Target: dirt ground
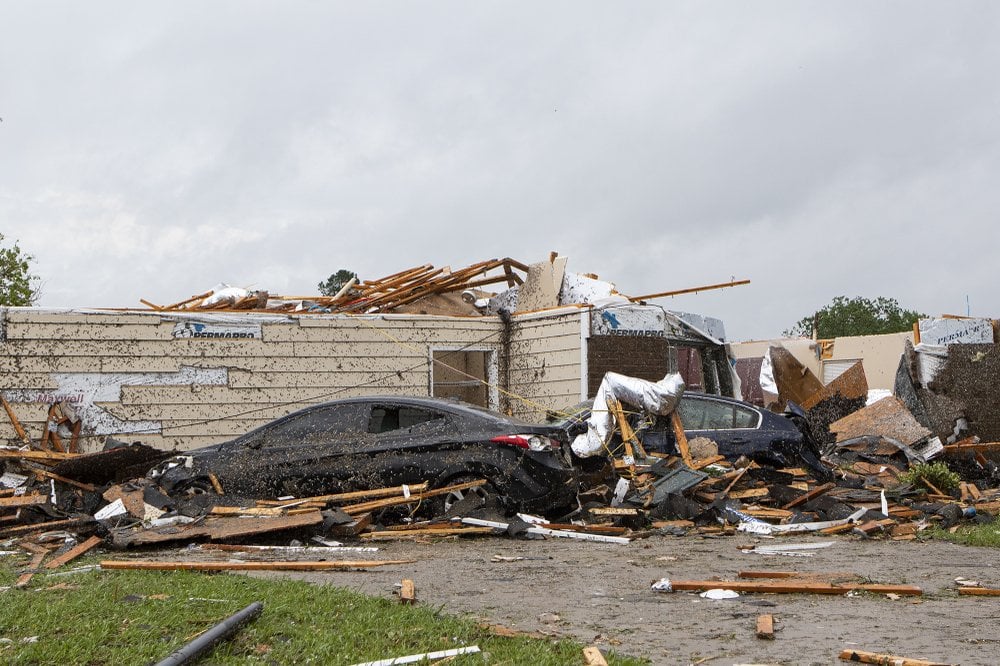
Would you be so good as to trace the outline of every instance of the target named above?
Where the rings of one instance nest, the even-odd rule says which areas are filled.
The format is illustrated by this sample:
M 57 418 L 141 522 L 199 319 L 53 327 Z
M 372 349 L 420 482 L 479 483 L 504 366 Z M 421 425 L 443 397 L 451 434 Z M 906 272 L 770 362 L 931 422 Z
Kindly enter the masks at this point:
M 837 655 L 846 648 L 973 666 L 1000 664 L 1000 597 L 957 596 L 955 578 L 962 577 L 1000 588 L 1000 551 L 935 542 L 860 541 L 853 537 L 782 537 L 784 543 L 836 541 L 808 558 L 744 553 L 737 546 L 752 542 L 750 537 L 655 536 L 620 546 L 571 540 L 516 540 L 504 537 L 423 543 L 408 541 L 379 543 L 378 559 L 417 559 L 417 563 L 356 572 L 275 574 L 351 588 L 370 595 L 390 596 L 402 578 L 414 579 L 419 603 L 458 614 L 468 614 L 514 628 L 567 637 L 649 659 L 653 664 L 842 664 Z M 658 579 L 733 579 L 743 570 L 792 570 L 800 572 L 852 572 L 876 583 L 919 585 L 924 596 L 891 599 L 883 595 L 834 596 L 745 594 L 734 600 L 712 601 L 688 592 L 656 593 L 649 586 Z M 775 616 L 775 640 L 755 638 L 756 616 L 765 612 Z M 494 562 L 494 555 L 526 558 L 511 562 Z

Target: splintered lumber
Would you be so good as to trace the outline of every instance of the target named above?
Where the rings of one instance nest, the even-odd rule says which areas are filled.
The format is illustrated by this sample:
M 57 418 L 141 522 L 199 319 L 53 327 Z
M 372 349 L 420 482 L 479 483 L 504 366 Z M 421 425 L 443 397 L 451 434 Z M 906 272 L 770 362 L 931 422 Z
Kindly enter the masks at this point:
M 217 494 L 222 495 L 224 494 L 224 490 L 217 476 L 213 473 L 209 472 L 208 476 L 213 488 Z
M 967 452 L 972 453 L 994 453 L 1000 451 L 1000 442 L 989 442 L 983 443 L 967 442 L 969 443 L 958 442 L 958 443 L 946 445 L 943 448 L 944 454 L 951 455 Z
M 236 552 L 264 552 L 287 553 L 302 553 L 306 554 L 315 553 L 362 552 L 378 552 L 378 547 L 362 546 L 290 546 L 243 544 L 222 544 L 206 543 L 199 546 L 201 550 Z
M 650 294 L 646 294 L 639 296 L 629 297 L 630 302 L 636 302 L 650 300 L 665 297 L 671 297 L 686 294 L 733 287 L 750 284 L 750 279 L 736 281 L 736 280 L 725 283 L 716 284 Z
M 681 456 L 685 464 L 690 467 L 694 467 L 694 461 L 692 460 L 686 435 L 684 431 L 679 412 L 675 409 L 671 414 L 671 423 L 675 437 L 678 452 Z
M 31 468 L 31 473 L 37 476 L 55 480 L 59 482 L 79 488 L 88 492 L 97 492 L 97 487 L 93 485 L 67 478 L 49 471 L 38 468 Z
M 298 498 L 294 500 L 261 500 L 257 503 L 262 506 L 279 506 L 286 505 L 292 502 L 313 502 L 332 503 L 356 500 L 403 496 L 421 493 L 428 489 L 429 483 L 423 483 L 365 490 Z
M 918 596 L 923 593 L 920 587 L 909 585 L 856 584 L 837 584 L 788 580 L 779 582 L 765 581 L 750 581 L 744 580 L 736 581 L 686 580 L 678 581 L 670 580 L 674 591 L 696 591 L 720 588 L 730 589 L 739 592 L 825 594 L 843 595 L 853 591 L 864 591 L 876 593 L 893 593 L 901 595 Z
M 45 565 L 50 569 L 55 569 L 77 558 L 102 543 L 103 540 L 97 536 L 92 536 L 69 550 L 56 557 Z
M 0 459 L 19 459 L 36 461 L 45 464 L 50 462 L 52 463 L 77 457 L 80 454 L 67 453 L 52 451 L 16 450 L 4 449 L 0 449 Z
M 588 646 L 583 649 L 584 666 L 607 666 L 607 662 L 598 647 L 594 646 Z
M 416 603 L 415 585 L 413 579 L 403 579 L 401 582 L 401 586 L 399 594 L 400 602 L 405 605 L 412 605 Z
M 49 551 L 46 549 L 43 551 L 39 551 L 34 554 L 31 561 L 28 566 L 29 570 L 22 574 L 17 580 L 13 586 L 17 588 L 22 588 L 27 586 L 36 571 L 41 565 L 44 558 L 48 555 Z
M 769 614 L 758 615 L 756 622 L 756 634 L 757 638 L 768 640 L 774 640 L 774 629 L 773 624 L 774 620 L 773 615 Z
M 898 656 L 894 655 L 859 651 L 851 649 L 844 649 L 839 656 L 840 660 L 859 663 L 876 664 L 884 666 L 956 666 L 949 663 L 931 661 Z
M 769 496 L 770 490 L 765 487 L 760 488 L 753 488 L 737 491 L 730 492 L 728 496 L 734 499 L 748 499 Z
M 91 516 L 85 518 L 81 518 L 58 520 L 26 525 L 21 525 L 0 530 L 0 538 L 28 534 L 84 525 L 95 522 Z
M 211 509 L 210 514 L 224 516 L 280 516 L 285 513 L 281 508 L 273 507 L 258 508 L 254 507 L 215 506 Z
M 366 540 L 397 540 L 436 536 L 440 537 L 455 536 L 483 536 L 493 534 L 494 530 L 488 527 L 442 527 L 440 528 L 430 528 L 406 530 L 390 530 L 364 533 L 359 536 Z
M 725 456 L 721 455 L 716 455 L 702 460 L 698 460 L 694 461 L 694 464 L 690 465 L 691 469 L 700 470 L 708 466 L 725 460 Z
M 0 396 L 0 400 L 17 435 L 22 442 L 26 445 L 30 445 L 30 440 L 9 403 L 1 394 Z
M 395 497 L 356 504 L 344 506 L 343 511 L 349 515 L 354 515 L 384 508 L 406 504 L 418 503 L 427 498 L 442 495 L 455 491 L 465 490 L 485 485 L 487 480 L 475 480 L 468 482 L 454 485 L 410 495 L 409 497 Z
M 102 569 L 154 570 L 161 571 L 186 570 L 193 571 L 268 570 L 301 571 L 317 571 L 328 570 L 361 569 L 392 565 L 412 564 L 417 560 L 353 561 L 284 561 L 262 562 L 173 562 L 126 560 L 106 560 L 99 563 Z
M 43 494 L 26 494 L 21 496 L 16 496 L 4 498 L 0 498 L 0 509 L 18 508 L 36 505 L 47 504 L 49 497 Z
M 962 587 L 958 589 L 960 595 L 982 596 L 1000 596 L 1000 589 L 977 587 Z
M 830 482 L 819 486 L 807 492 L 784 505 L 782 508 L 786 510 L 807 502 L 819 496 L 836 487 L 836 483 Z

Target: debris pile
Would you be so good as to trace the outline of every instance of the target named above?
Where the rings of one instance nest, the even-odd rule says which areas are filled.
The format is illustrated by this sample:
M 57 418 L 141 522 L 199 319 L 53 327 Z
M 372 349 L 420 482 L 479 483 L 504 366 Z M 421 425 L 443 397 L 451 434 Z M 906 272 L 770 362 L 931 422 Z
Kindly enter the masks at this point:
M 372 546 L 345 546 L 337 539 L 353 539 L 363 544 L 390 539 L 425 539 L 505 535 L 528 538 L 565 538 L 619 544 L 655 534 L 743 534 L 751 537 L 811 533 L 910 540 L 930 525 L 951 528 L 963 521 L 985 521 L 1000 513 L 1000 442 L 982 440 L 978 433 L 993 434 L 997 395 L 981 385 L 999 386 L 996 345 L 952 345 L 929 379 L 918 348 L 908 350 L 900 364 L 896 394 L 863 406 L 867 385 L 860 364 L 826 387 L 807 378 L 788 355 L 771 355 L 774 403 L 788 406 L 786 428 L 802 435 L 796 442 L 776 436 L 771 446 L 737 455 L 683 420 L 683 382 L 675 375 L 656 383 L 609 374 L 594 403 L 566 427 L 564 449 L 582 472 L 576 510 L 543 517 L 508 513 L 486 493 L 465 492 L 488 485 L 486 479 L 473 479 L 438 488 L 422 483 L 315 496 L 249 497 L 232 495 L 214 476 L 210 487 L 169 488 L 148 472 L 172 454 L 142 445 L 109 441 L 101 453 L 80 454 L 73 451 L 80 424 L 64 406 L 54 405 L 44 434 L 34 441 L 7 410 L 18 438 L 0 452 L 0 544 L 23 548 L 30 560 L 18 585 L 26 585 L 35 571 L 62 566 L 99 545 L 120 549 L 199 543 L 203 557 L 237 548 L 274 568 L 365 568 L 393 562 L 353 559 L 319 563 L 319 559 L 274 561 L 275 555 L 318 556 L 326 547 L 354 553 Z M 762 554 L 786 554 L 781 548 L 747 546 Z M 811 407 L 808 412 L 795 411 L 792 395 Z M 304 540 L 318 545 L 279 546 L 291 539 Z M 449 503 L 434 501 L 447 495 L 458 501 Z M 962 383 L 963 372 L 977 387 Z M 689 440 L 686 431 L 702 433 Z

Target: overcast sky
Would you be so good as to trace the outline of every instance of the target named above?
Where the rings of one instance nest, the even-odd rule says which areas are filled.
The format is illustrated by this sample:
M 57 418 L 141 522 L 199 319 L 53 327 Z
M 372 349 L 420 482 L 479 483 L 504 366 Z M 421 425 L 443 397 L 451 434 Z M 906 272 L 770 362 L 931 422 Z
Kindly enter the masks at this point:
M 558 250 L 574 272 L 593 272 L 633 295 L 750 278 L 750 286 L 657 301 L 667 307 L 722 318 L 733 340 L 773 337 L 838 296 L 895 297 L 908 309 L 1000 317 L 1000 4 L 996 2 L 417 2 L 7 2 L 0 19 L 0 232 L 35 256 L 44 306 L 141 307 L 140 298 L 165 305 L 207 290 L 220 282 L 287 295 L 317 294 L 317 283 L 342 267 L 372 279 L 424 263 L 457 267 L 507 255 L 531 264 Z

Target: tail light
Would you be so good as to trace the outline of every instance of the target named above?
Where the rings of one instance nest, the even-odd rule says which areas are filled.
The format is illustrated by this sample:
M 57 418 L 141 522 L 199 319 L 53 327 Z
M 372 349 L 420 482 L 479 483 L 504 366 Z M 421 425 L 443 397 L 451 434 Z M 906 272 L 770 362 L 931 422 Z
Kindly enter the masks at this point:
M 491 442 L 513 446 L 533 451 L 544 451 L 558 448 L 558 442 L 547 437 L 539 435 L 504 435 L 492 438 Z

